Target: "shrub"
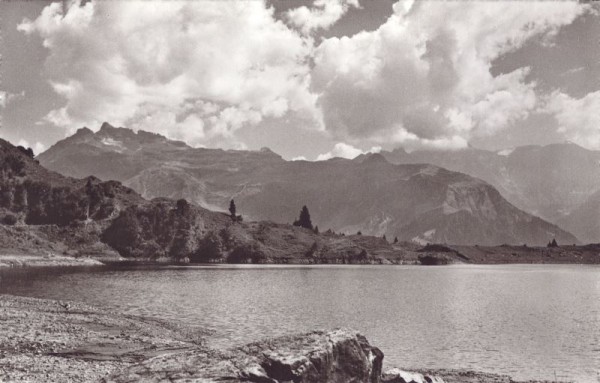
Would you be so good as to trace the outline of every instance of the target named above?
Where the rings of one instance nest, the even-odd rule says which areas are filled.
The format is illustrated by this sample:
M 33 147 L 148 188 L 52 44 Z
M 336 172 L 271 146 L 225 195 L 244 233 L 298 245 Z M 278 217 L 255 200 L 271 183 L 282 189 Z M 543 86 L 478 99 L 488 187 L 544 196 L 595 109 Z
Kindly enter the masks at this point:
M 16 224 L 18 220 L 16 216 L 9 214 L 7 214 L 7 215 L 3 217 L 2 222 L 4 225 L 8 225 L 12 226 Z
M 222 256 L 222 250 L 223 246 L 222 241 L 220 236 L 215 233 L 211 231 L 200 241 L 198 248 L 190 258 L 192 262 L 209 262 L 216 259 L 220 259 Z
M 231 252 L 227 259 L 227 262 L 232 263 L 248 263 L 249 260 L 253 263 L 259 263 L 266 258 L 265 254 L 257 243 L 251 243 L 247 244 L 244 244 L 237 247 Z
M 310 248 L 305 254 L 305 256 L 310 258 L 315 256 L 315 253 L 316 255 L 318 249 L 318 245 L 316 241 L 315 241 Z
M 25 170 L 25 163 L 23 159 L 13 153 L 9 153 L 4 159 L 2 166 L 2 170 L 14 175 L 19 176 L 25 176 L 24 168 Z
M 34 153 L 32 149 L 30 148 L 26 148 L 22 146 L 18 146 L 17 149 L 30 158 L 34 158 Z

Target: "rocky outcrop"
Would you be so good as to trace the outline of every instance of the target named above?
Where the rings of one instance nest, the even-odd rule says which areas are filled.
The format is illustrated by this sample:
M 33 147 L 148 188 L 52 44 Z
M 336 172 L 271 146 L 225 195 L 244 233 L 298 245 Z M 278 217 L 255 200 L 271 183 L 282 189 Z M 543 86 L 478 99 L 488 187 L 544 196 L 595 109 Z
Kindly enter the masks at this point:
M 420 373 L 404 371 L 397 368 L 392 369 L 388 370 L 383 374 L 381 379 L 381 383 L 444 383 L 444 380 L 440 377 L 434 375 L 426 374 L 425 375 Z
M 283 382 L 306 383 L 379 383 L 381 379 L 383 353 L 375 347 L 371 346 L 365 337 L 355 331 L 346 329 L 339 329 L 329 332 L 319 331 L 297 336 L 282 337 L 252 344 L 227 352 L 202 351 L 155 358 L 142 363 L 110 377 L 105 381 L 119 383 L 144 381 L 149 382 L 169 381 L 238 382 L 275 383 Z

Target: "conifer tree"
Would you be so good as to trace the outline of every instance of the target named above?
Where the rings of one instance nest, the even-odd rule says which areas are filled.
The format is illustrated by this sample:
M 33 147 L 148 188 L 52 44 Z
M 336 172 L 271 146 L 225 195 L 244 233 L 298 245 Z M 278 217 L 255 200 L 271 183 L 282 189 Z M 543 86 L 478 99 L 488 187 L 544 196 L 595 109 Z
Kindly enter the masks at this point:
M 294 222 L 294 226 L 298 226 L 309 229 L 313 230 L 313 227 L 308 209 L 306 205 L 302 207 L 299 218 L 298 220 Z
M 233 198 L 230 202 L 229 210 L 231 218 L 234 222 L 236 219 L 236 206 L 234 201 Z

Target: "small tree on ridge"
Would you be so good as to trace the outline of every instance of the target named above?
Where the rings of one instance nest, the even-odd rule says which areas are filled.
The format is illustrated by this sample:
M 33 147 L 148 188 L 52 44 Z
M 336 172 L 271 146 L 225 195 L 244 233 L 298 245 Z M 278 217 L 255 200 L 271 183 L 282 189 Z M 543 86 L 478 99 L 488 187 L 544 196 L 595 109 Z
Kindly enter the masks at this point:
M 236 206 L 234 201 L 233 198 L 230 202 L 229 210 L 231 218 L 234 222 L 236 219 Z
M 310 214 L 305 204 L 301 209 L 299 219 L 294 222 L 294 226 L 298 226 L 309 229 L 313 230 L 313 226 L 311 221 Z

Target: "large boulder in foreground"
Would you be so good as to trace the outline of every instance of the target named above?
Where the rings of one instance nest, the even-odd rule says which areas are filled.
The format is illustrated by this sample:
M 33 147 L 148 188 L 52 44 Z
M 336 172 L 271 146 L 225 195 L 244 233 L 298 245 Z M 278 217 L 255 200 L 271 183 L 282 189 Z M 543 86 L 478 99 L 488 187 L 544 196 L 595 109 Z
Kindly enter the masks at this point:
M 318 331 L 296 336 L 288 336 L 255 343 L 227 352 L 197 351 L 154 358 L 126 370 L 107 379 L 108 382 L 177 382 L 181 381 L 220 382 L 238 382 L 275 383 L 282 382 L 307 383 L 379 383 L 382 369 L 383 353 L 378 349 L 369 345 L 365 337 L 355 331 L 346 329 L 339 329 L 330 332 Z

